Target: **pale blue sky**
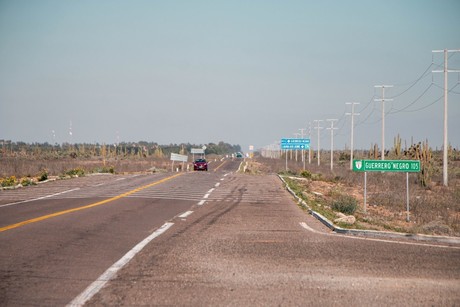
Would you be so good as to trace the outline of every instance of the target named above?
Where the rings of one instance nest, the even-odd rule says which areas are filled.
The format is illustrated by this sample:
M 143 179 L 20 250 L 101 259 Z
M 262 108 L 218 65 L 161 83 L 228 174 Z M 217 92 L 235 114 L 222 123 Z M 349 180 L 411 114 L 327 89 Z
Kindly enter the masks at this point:
M 419 141 L 427 139 L 434 147 L 442 145 L 443 99 L 431 104 L 442 96 L 443 75 L 430 73 L 444 62 L 441 54 L 431 55 L 434 49 L 460 49 L 460 1 L 397 0 L 371 1 L 112 1 L 91 0 L 66 1 L 0 0 L 0 139 L 30 142 L 85 142 L 114 143 L 118 141 L 151 141 L 163 144 L 189 142 L 194 143 L 225 142 L 258 148 L 293 135 L 315 119 L 339 118 L 335 141 L 337 149 L 350 144 L 350 118 L 344 102 L 356 101 L 362 103 L 355 109 L 362 114 L 356 117 L 355 147 L 368 149 L 372 143 L 381 144 L 381 104 L 372 100 L 382 95 L 373 85 L 384 84 L 396 85 L 385 94 L 395 100 L 386 103 L 386 147 L 390 149 L 395 135 L 400 133 L 403 139 Z M 460 90 L 458 73 L 449 73 L 449 115 L 450 143 L 460 147 Z M 460 70 L 460 54 L 450 54 L 449 67 Z M 330 135 L 325 129 L 321 135 L 322 147 L 329 149 Z M 68 133 L 72 121 L 72 139 Z M 316 132 L 311 141 L 316 145 Z

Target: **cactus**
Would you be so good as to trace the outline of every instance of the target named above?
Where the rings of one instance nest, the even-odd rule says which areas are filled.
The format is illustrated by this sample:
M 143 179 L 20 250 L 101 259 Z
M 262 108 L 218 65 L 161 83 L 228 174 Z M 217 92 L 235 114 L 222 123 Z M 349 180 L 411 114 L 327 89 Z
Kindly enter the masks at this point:
M 420 182 L 423 187 L 427 187 L 431 182 L 431 178 L 433 171 L 433 160 L 432 151 L 428 144 L 428 140 L 425 140 L 427 141 L 423 143 L 421 147 L 420 153 L 421 171 L 419 174 L 419 178 Z
M 160 146 L 157 145 L 155 150 L 154 152 L 154 156 L 157 158 L 163 158 L 164 156 L 164 154 Z
M 377 144 L 372 145 L 374 146 L 371 145 L 371 148 L 369 152 L 369 158 L 374 159 L 378 159 L 379 155 L 379 149 Z
M 398 159 L 401 155 L 401 139 L 399 134 L 398 133 L 397 137 L 394 138 L 394 152 L 397 158 L 398 156 Z

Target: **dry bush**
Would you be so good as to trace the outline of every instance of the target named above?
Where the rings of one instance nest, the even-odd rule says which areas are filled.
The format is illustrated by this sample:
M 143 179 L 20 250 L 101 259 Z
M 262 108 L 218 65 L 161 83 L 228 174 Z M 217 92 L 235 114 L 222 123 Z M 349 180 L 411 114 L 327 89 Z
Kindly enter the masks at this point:
M 22 157 L 5 157 L 1 159 L 2 165 L 0 169 L 0 177 L 6 177 L 12 174 L 19 178 L 24 177 L 30 177 L 39 176 L 45 169 L 49 176 L 59 176 L 65 174 L 70 170 L 81 168 L 87 173 L 91 173 L 100 169 L 113 167 L 116 173 L 135 172 L 139 172 L 156 169 L 156 170 L 167 169 L 170 167 L 170 161 L 166 159 L 149 157 L 140 159 L 111 159 L 103 160 L 102 158 L 88 159 L 77 158 L 45 159 L 37 159 Z
M 359 199 L 361 208 L 357 213 L 358 218 L 374 223 L 371 227 L 377 224 L 379 228 L 393 230 L 431 234 L 460 236 L 460 160 L 449 161 L 449 187 L 442 187 L 442 160 L 438 151 L 435 156 L 435 161 L 431 184 L 426 187 L 421 186 L 417 174 L 409 174 L 409 188 L 410 222 L 406 221 L 406 173 L 374 172 L 369 172 L 367 176 L 367 197 L 368 209 L 366 213 L 362 212 L 363 204 L 362 198 Z M 354 189 L 354 194 L 363 195 L 364 189 L 364 174 L 349 170 L 349 161 L 341 161 L 335 162 L 333 171 L 330 170 L 329 155 L 322 154 L 321 166 L 317 166 L 317 160 L 313 159 L 311 165 L 306 160 L 306 169 L 313 174 L 321 174 L 322 181 L 337 182 Z M 286 160 L 284 156 L 280 159 L 256 158 L 260 162 L 266 164 L 268 169 L 275 173 L 286 171 Z M 297 162 L 288 159 L 289 173 L 300 176 L 303 169 L 303 163 L 300 158 Z

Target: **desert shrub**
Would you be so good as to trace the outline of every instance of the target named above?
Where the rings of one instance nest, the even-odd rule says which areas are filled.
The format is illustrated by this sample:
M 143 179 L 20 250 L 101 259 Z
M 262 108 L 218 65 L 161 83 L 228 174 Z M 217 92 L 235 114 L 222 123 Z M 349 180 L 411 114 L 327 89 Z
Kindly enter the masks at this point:
M 310 179 L 312 178 L 312 174 L 311 172 L 307 170 L 303 170 L 300 174 L 300 176 L 305 178 Z
M 315 181 L 321 181 L 322 179 L 322 174 L 319 173 L 315 174 L 317 173 L 313 174 L 312 173 L 311 179 Z
M 94 169 L 94 172 L 97 173 L 107 173 L 114 174 L 115 172 L 115 167 L 113 166 L 108 167 L 104 166 L 105 167 L 99 168 Z
M 21 184 L 22 186 L 26 186 L 35 185 L 36 183 L 29 178 L 25 178 L 21 180 Z
M 66 172 L 66 175 L 68 175 L 72 177 L 77 176 L 77 177 L 84 176 L 85 172 L 82 168 L 75 168 L 73 169 L 72 169 Z
M 41 182 L 42 181 L 46 181 L 48 178 L 48 171 L 45 169 L 43 169 L 40 174 L 39 177 L 39 179 L 37 179 Z
M 332 203 L 331 207 L 334 211 L 338 211 L 348 215 L 354 214 L 357 208 L 357 201 L 354 197 L 347 195 L 341 195 L 336 199 L 332 201 Z
M 17 184 L 17 180 L 15 176 L 11 176 L 6 178 L 0 179 L 2 188 L 3 187 L 8 187 L 15 186 Z

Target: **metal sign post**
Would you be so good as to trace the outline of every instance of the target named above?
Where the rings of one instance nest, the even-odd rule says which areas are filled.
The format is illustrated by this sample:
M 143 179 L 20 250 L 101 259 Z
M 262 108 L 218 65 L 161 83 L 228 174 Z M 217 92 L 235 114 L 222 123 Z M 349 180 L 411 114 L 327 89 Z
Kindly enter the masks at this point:
M 420 172 L 420 160 L 353 160 L 353 171 L 360 172 L 364 172 L 364 212 L 366 212 L 367 192 L 367 172 L 406 172 L 406 211 L 407 215 L 406 220 L 408 223 L 410 220 L 409 209 L 410 211 L 409 200 L 409 172 Z
M 302 151 L 310 148 L 310 139 L 290 138 L 283 138 L 280 143 L 281 147 L 281 150 L 286 150 L 286 171 L 288 170 L 287 161 L 288 150 L 291 150 L 291 156 L 292 154 L 292 150 L 296 151 L 300 150 Z

